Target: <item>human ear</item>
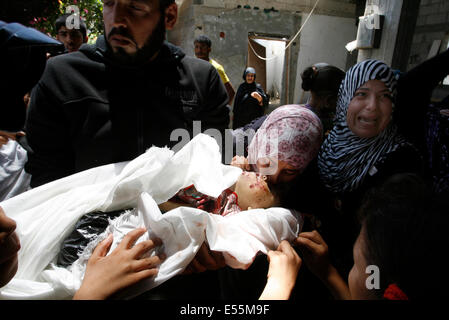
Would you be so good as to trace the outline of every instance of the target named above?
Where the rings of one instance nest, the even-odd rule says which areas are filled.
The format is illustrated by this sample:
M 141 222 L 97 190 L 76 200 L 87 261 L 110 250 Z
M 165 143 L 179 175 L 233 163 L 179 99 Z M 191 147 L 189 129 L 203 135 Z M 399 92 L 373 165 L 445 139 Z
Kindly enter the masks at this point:
M 175 2 L 171 4 L 165 9 L 165 25 L 167 30 L 172 30 L 177 21 L 178 12 L 178 8 L 176 3 Z

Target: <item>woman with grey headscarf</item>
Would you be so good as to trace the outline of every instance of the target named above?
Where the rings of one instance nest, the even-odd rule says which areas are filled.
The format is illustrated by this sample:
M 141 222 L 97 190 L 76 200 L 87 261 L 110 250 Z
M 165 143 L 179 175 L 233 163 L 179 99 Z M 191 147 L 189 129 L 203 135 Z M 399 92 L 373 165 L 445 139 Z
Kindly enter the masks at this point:
M 256 72 L 254 68 L 249 67 L 244 70 L 243 76 L 244 82 L 239 87 L 235 96 L 233 111 L 233 129 L 239 128 L 249 123 L 253 120 L 263 115 L 265 110 L 268 105 L 268 99 L 261 85 L 256 82 Z

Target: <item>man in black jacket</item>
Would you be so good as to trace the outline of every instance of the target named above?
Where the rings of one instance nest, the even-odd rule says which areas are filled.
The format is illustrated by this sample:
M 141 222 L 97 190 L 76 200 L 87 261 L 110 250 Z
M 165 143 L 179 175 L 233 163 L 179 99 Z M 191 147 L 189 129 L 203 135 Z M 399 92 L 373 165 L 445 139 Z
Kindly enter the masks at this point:
M 110 163 L 131 160 L 153 145 L 173 147 L 178 141 L 170 137 L 175 129 L 186 129 L 192 137 L 193 121 L 201 121 L 202 131 L 213 128 L 224 132 L 229 122 L 229 110 L 227 93 L 214 67 L 205 61 L 187 56 L 178 48 L 164 41 L 165 30 L 173 27 L 177 18 L 177 6 L 174 0 L 105 0 L 103 11 L 105 34 L 97 39 L 96 45 L 83 45 L 79 51 L 51 58 L 41 79 L 33 91 L 26 124 L 27 141 L 30 147 L 26 171 L 32 174 L 31 186 L 36 187 L 40 185 L 89 168 Z

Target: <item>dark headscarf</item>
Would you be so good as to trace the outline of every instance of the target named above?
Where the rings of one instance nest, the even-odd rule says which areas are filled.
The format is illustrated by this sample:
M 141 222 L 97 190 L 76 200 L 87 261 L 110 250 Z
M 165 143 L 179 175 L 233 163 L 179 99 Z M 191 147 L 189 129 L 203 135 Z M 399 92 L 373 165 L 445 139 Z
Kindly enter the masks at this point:
M 246 75 L 250 73 L 253 74 L 254 74 L 254 81 L 256 78 L 256 70 L 254 68 L 250 67 L 246 68 L 243 74 L 243 79 L 246 83 Z
M 251 83 L 246 82 L 246 75 L 250 73 L 254 74 L 254 80 L 256 73 L 255 68 L 249 67 L 244 70 L 243 77 L 245 81 L 241 83 L 237 90 L 234 100 L 234 106 L 233 110 L 234 114 L 234 121 L 233 128 L 235 129 L 243 126 L 249 123 L 253 120 L 263 115 L 264 109 L 268 103 L 268 99 L 261 85 L 254 81 Z M 260 106 L 257 100 L 250 95 L 254 92 L 258 92 L 261 96 L 263 101 L 263 106 Z

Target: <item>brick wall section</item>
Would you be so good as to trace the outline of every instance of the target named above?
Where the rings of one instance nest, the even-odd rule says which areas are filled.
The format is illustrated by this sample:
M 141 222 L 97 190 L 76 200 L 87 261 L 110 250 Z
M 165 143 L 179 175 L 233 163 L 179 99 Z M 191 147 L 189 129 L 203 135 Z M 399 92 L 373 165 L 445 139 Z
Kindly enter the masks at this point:
M 427 59 L 430 50 L 435 39 L 436 40 L 442 40 L 442 46 L 447 45 L 447 37 L 449 34 L 449 1 L 441 0 L 421 0 L 420 8 L 414 36 L 411 51 L 408 70 Z

